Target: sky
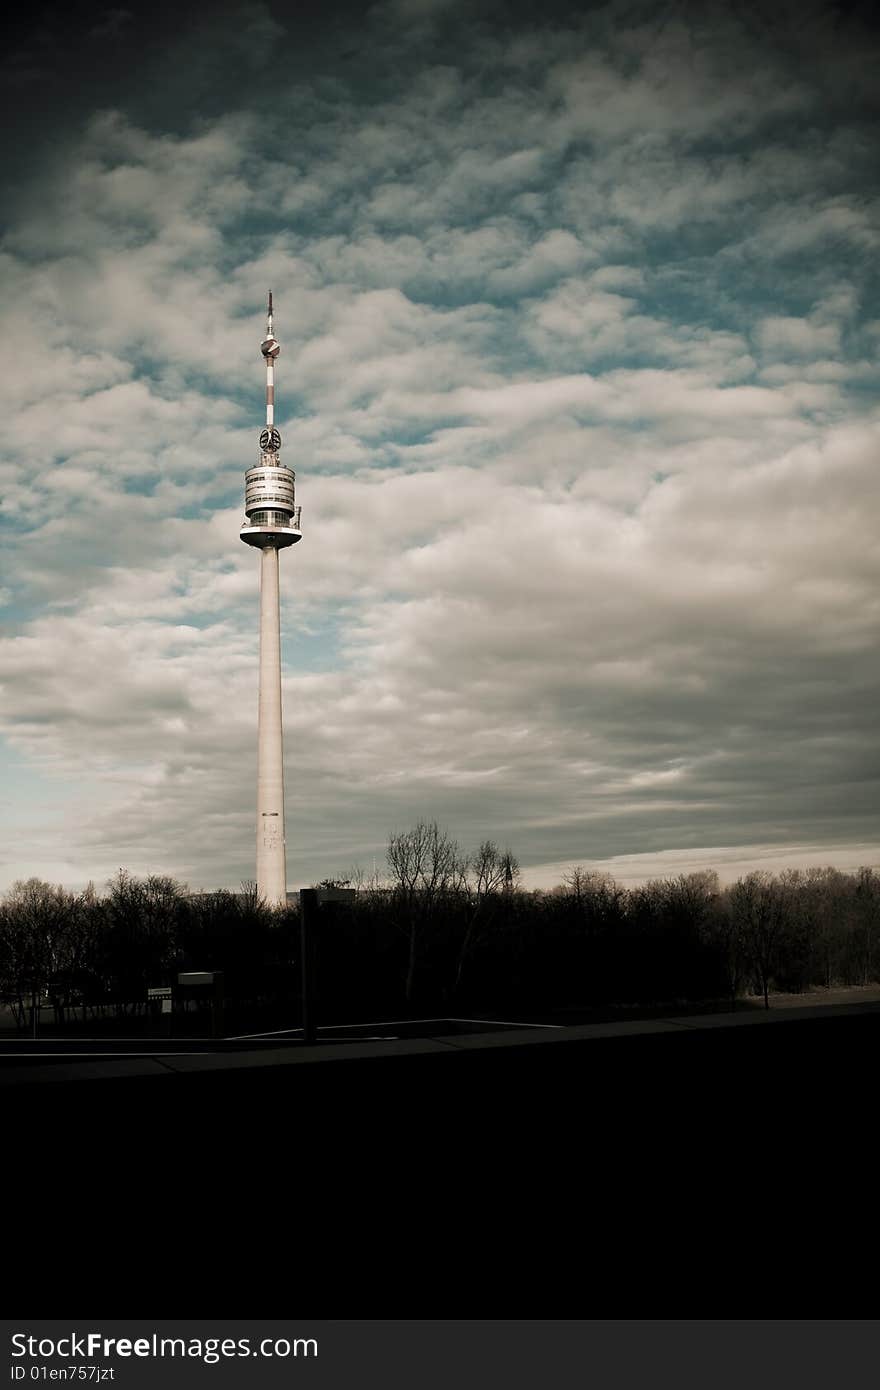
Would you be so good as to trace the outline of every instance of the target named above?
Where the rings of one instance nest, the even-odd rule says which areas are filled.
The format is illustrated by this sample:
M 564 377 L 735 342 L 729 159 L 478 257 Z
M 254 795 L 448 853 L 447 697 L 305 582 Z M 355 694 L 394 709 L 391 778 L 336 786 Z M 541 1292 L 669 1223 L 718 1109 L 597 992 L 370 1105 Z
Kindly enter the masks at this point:
M 171 874 L 195 889 L 234 887 L 254 876 L 259 554 L 239 542 L 245 470 L 256 462 L 264 411 L 263 310 L 271 287 L 277 316 L 276 416 L 303 510 L 303 542 L 281 555 L 288 880 L 291 887 L 383 866 L 388 834 L 434 818 L 468 850 L 489 837 L 518 855 L 526 886 L 552 886 L 574 863 L 608 869 L 625 882 L 712 866 L 728 878 L 753 867 L 878 864 L 878 423 L 878 37 L 867 6 L 825 3 L 540 5 L 472 0 L 384 0 L 370 4 L 50 5 L 17 18 L 2 66 L 4 108 L 0 477 L 0 889 L 31 874 L 75 888 L 116 871 Z

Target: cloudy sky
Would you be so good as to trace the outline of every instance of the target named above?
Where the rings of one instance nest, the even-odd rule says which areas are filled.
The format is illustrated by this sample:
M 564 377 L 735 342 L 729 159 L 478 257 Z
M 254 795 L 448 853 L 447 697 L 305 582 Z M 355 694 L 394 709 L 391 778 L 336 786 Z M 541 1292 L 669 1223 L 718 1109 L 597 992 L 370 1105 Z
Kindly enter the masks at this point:
M 626 880 L 687 867 L 880 862 L 878 819 L 878 57 L 867 6 L 819 3 L 699 6 L 404 0 L 316 7 L 263 3 L 136 6 L 64 5 L 21 18 L 3 63 L 9 137 L 4 164 L 0 633 L 3 788 L 0 887 L 32 873 L 73 887 L 116 870 L 172 873 L 195 887 L 234 886 L 254 873 L 258 554 L 239 543 L 244 470 L 255 462 L 263 408 L 263 303 L 271 286 L 280 341 L 276 413 L 303 509 L 303 543 L 281 556 L 289 884 L 382 864 L 388 833 L 435 816 L 466 847 L 489 835 L 519 854 L 528 884 L 554 883 L 571 863 L 604 865 Z

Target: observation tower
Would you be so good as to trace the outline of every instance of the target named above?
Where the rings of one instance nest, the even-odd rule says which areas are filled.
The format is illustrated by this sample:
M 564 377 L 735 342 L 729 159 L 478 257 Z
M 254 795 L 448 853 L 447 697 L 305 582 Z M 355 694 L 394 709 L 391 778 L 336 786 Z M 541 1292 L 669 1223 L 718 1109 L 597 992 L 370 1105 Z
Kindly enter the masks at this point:
M 295 473 L 280 461 L 281 436 L 274 423 L 274 367 L 281 348 L 274 335 L 272 296 L 269 292 L 266 334 L 260 348 L 266 364 L 266 424 L 259 438 L 260 462 L 246 472 L 245 518 L 239 534 L 242 541 L 261 550 L 259 702 L 258 733 L 256 882 L 259 896 L 270 906 L 286 906 L 286 868 L 283 766 L 279 580 L 279 551 L 301 540 L 300 507 L 295 504 Z

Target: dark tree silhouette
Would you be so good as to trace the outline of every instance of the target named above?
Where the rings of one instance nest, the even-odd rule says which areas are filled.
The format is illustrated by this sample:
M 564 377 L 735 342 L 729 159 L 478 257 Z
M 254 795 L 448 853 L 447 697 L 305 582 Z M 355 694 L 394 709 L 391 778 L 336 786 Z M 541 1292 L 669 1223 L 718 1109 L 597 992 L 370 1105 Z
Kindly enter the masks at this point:
M 492 840 L 484 840 L 476 851 L 467 861 L 463 882 L 465 915 L 465 929 L 457 955 L 453 994 L 460 990 L 465 963 L 481 939 L 497 920 L 501 906 L 509 907 L 510 898 L 518 887 L 520 876 L 519 863 L 508 847 L 502 851 Z
M 426 934 L 437 924 L 441 908 L 450 896 L 463 890 L 467 867 L 456 842 L 435 822 L 419 821 L 411 830 L 392 834 L 389 839 L 386 858 L 392 885 L 391 904 L 398 924 L 407 937 L 408 951 L 404 993 L 407 1003 L 412 1002 L 417 964 Z
M 552 892 L 523 891 L 516 856 L 487 837 L 466 860 L 453 838 L 435 822 L 422 821 L 388 840 L 388 882 L 366 882 L 357 868 L 323 886 L 357 883 L 355 898 L 326 919 L 320 947 L 321 1007 L 372 1018 L 377 1008 L 408 1008 L 417 994 L 420 1008 L 442 1012 L 455 992 L 477 1008 L 576 1011 L 736 998 L 750 981 L 769 1007 L 771 990 L 870 984 L 880 972 L 880 874 L 866 867 L 851 875 L 832 869 L 749 874 L 723 891 L 712 873 L 681 875 L 626 890 L 608 876 L 577 865 Z M 297 1006 L 298 908 L 272 909 L 261 903 L 252 882 L 240 891 L 189 895 L 181 884 L 160 874 L 139 878 L 120 870 L 100 896 L 91 886 L 79 895 L 36 879 L 14 884 L 0 902 L 0 992 L 18 1027 L 25 1027 L 34 1001 L 54 1004 L 56 1025 L 113 1009 L 117 1016 L 146 1014 L 148 986 L 174 982 L 178 970 L 223 970 L 229 1008 L 244 1017 L 289 1019 Z
M 783 963 L 783 947 L 791 913 L 791 891 L 789 886 L 763 871 L 754 871 L 739 881 L 730 889 L 730 905 L 742 935 L 743 944 L 763 994 L 765 1008 L 769 1010 L 769 990 L 774 974 Z

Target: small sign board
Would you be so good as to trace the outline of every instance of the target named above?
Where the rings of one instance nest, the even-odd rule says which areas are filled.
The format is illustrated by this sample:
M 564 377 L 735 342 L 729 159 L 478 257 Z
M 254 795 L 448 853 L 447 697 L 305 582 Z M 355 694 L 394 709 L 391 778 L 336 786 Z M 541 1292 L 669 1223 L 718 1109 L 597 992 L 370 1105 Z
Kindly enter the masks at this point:
M 178 974 L 178 984 L 188 986 L 207 985 L 214 984 L 216 979 L 223 973 L 218 971 L 196 971 L 192 972 L 182 972 Z
M 147 989 L 148 999 L 170 1000 L 172 995 L 171 986 L 162 986 L 160 987 L 152 987 Z

